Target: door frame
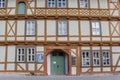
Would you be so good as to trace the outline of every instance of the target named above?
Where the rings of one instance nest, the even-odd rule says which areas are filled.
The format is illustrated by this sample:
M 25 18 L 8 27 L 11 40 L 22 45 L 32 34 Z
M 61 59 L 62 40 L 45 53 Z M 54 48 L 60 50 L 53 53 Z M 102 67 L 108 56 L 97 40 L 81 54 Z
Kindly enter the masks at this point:
M 45 61 L 44 66 L 45 71 L 44 69 L 45 72 L 45 75 L 51 75 L 50 70 L 51 69 L 50 64 L 51 60 L 50 62 L 51 58 L 50 60 L 50 54 L 55 51 L 59 50 L 63 52 L 64 52 L 65 56 L 65 64 L 67 61 L 67 64 L 65 66 L 65 72 L 66 74 L 64 75 L 71 75 L 71 57 L 69 51 L 70 50 L 58 49 L 51 49 L 47 50 L 44 58 Z

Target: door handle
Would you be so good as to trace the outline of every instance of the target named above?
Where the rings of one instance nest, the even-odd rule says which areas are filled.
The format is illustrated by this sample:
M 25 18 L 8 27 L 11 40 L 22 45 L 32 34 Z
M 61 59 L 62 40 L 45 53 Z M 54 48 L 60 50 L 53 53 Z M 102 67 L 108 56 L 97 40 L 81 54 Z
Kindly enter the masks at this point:
M 57 68 L 59 68 L 59 65 L 57 65 Z

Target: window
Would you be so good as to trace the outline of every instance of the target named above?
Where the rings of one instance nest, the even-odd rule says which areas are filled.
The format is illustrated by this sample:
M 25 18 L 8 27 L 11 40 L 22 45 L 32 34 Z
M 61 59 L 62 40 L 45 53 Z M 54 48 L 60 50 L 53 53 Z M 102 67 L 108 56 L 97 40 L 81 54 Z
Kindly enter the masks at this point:
M 79 1 L 80 5 L 80 8 L 88 8 L 89 4 L 88 6 L 88 0 L 81 0 Z
M 35 30 L 36 26 L 35 25 L 35 21 L 27 21 L 26 24 L 27 22 L 26 27 L 26 35 L 30 36 L 34 36 L 36 31 Z
M 49 7 L 55 7 L 55 0 L 48 0 L 47 5 Z
M 90 51 L 83 51 L 81 52 L 82 60 L 82 66 L 90 66 Z
M 108 51 L 103 51 L 102 54 L 102 58 L 103 66 L 110 66 L 110 52 Z
M 92 52 L 93 60 L 93 66 L 100 66 L 100 51 L 94 51 Z
M 58 21 L 58 35 L 61 36 L 66 36 L 67 34 L 67 21 Z
M 92 29 L 92 35 L 95 36 L 99 36 L 100 34 L 100 23 L 97 21 L 93 21 L 92 23 L 91 21 Z
M 27 48 L 27 62 L 34 62 L 35 60 L 35 48 Z
M 75 66 L 76 64 L 76 57 L 72 56 L 72 65 Z
M 0 8 L 5 8 L 6 4 L 6 0 L 0 0 Z
M 17 48 L 17 62 L 25 62 L 25 48 Z
M 35 48 L 33 47 L 27 48 L 23 47 L 25 48 L 17 48 L 17 62 L 35 62 Z
M 26 12 L 26 6 L 24 2 L 20 2 L 19 4 L 18 2 L 18 14 L 25 14 Z
M 66 7 L 66 0 L 57 0 L 57 7 L 64 8 Z

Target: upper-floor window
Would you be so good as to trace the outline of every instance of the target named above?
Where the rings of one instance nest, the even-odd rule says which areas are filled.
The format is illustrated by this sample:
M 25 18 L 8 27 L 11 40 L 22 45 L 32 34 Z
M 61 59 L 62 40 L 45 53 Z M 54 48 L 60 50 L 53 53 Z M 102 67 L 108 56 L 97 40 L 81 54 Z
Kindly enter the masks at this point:
M 6 0 L 0 0 L 0 8 L 5 8 L 6 4 Z
M 25 14 L 26 12 L 26 6 L 24 2 L 19 2 L 18 5 L 18 14 Z
M 55 0 L 48 0 L 47 5 L 49 7 L 55 7 Z
M 26 24 L 26 35 L 29 36 L 34 36 L 36 31 L 36 28 L 35 21 L 27 21 Z
M 65 8 L 66 6 L 66 0 L 47 0 L 47 7 L 52 8 L 56 7 L 61 8 Z
M 81 52 L 82 60 L 82 66 L 90 66 L 90 57 L 91 59 L 90 55 L 90 51 L 83 51 Z
M 88 8 L 89 4 L 88 6 L 88 0 L 79 0 L 80 6 L 80 8 Z
M 108 51 L 103 51 L 102 54 L 102 58 L 103 66 L 110 66 L 110 52 Z
M 92 30 L 92 35 L 95 36 L 100 36 L 101 32 L 100 34 L 100 22 L 98 21 L 93 21 L 91 22 Z
M 66 36 L 67 34 L 67 21 L 58 21 L 58 35 L 61 36 Z
M 57 7 L 59 7 L 62 8 L 60 7 L 65 8 L 66 6 L 66 0 L 57 0 Z

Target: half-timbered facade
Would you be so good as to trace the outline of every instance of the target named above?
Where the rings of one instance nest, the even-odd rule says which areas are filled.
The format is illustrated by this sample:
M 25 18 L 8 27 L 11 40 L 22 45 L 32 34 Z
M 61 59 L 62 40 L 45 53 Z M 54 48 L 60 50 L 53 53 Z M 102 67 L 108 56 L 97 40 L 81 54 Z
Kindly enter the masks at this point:
M 120 71 L 120 14 L 120 0 L 0 0 L 0 72 L 20 73 L 24 74 L 28 73 L 32 73 L 44 75 L 74 75 L 89 74 L 119 73 Z

